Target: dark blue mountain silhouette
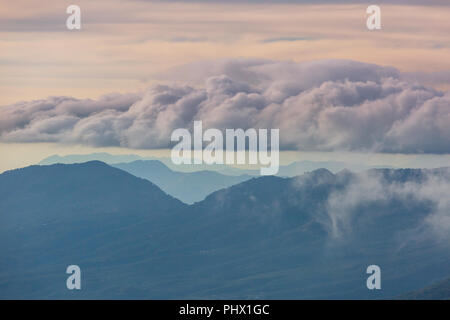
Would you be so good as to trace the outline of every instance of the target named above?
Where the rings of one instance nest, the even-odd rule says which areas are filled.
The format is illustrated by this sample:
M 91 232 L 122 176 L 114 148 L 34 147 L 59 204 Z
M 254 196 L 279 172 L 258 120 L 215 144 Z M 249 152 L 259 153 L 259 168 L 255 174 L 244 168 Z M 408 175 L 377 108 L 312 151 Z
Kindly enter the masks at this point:
M 418 289 L 449 275 L 450 251 L 448 245 L 430 238 L 404 243 L 402 239 L 420 226 L 424 218 L 433 211 L 433 204 L 423 199 L 393 196 L 382 201 L 367 201 L 352 209 L 358 212 L 350 223 L 353 231 L 338 239 L 330 234 L 327 201 L 332 193 L 343 190 L 357 179 L 359 175 L 346 171 L 334 175 L 324 168 L 295 178 L 263 177 L 255 178 L 213 193 L 197 204 L 188 206 L 166 194 L 152 183 L 100 162 L 67 165 L 33 166 L 0 174 L 0 298 L 251 298 L 288 299 L 311 298 L 375 298 L 392 297 L 408 291 Z M 444 177 L 449 170 L 386 170 L 375 171 L 386 185 L 408 181 L 423 182 L 430 173 Z M 366 266 L 377 263 L 382 269 L 382 291 L 369 291 L 366 287 Z M 82 290 L 69 291 L 66 287 L 66 267 L 73 264 L 79 265 L 82 271 Z

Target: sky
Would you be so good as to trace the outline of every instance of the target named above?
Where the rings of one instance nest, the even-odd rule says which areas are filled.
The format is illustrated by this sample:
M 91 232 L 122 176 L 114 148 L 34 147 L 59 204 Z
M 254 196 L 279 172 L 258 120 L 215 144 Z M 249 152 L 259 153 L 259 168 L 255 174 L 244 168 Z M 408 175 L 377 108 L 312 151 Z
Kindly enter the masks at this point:
M 382 30 L 368 31 L 366 25 L 368 3 L 361 1 L 143 1 L 98 0 L 94 1 L 40 1 L 38 6 L 22 0 L 11 1 L 0 0 L 0 151 L 10 160 L 0 160 L 0 169 L 24 165 L 23 158 L 34 159 L 48 153 L 87 152 L 109 148 L 145 150 L 167 149 L 171 131 L 178 127 L 189 127 L 193 120 L 201 118 L 207 126 L 219 128 L 238 127 L 280 127 L 280 145 L 283 151 L 309 152 L 358 152 L 391 155 L 435 155 L 441 157 L 450 154 L 450 8 L 447 1 L 380 1 Z M 66 30 L 66 7 L 75 3 L 81 7 L 81 30 Z

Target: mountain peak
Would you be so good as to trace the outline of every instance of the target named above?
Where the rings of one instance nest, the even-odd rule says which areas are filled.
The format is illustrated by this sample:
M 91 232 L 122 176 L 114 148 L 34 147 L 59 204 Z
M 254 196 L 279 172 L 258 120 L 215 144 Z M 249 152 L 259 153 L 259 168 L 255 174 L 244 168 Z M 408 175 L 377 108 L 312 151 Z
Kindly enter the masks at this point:
M 89 161 L 84 163 L 68 164 L 36 165 L 0 173 L 0 196 L 5 199 L 14 198 L 23 209 L 28 210 L 33 208 L 27 206 L 29 196 L 40 203 L 47 203 L 48 208 L 57 208 L 72 204 L 79 199 L 83 199 L 79 205 L 86 205 L 85 210 L 91 211 L 97 207 L 99 211 L 110 209 L 116 211 L 125 205 L 129 206 L 131 201 L 133 207 L 142 205 L 142 212 L 149 212 L 156 208 L 178 207 L 182 205 L 180 201 L 168 195 L 150 181 L 136 177 L 122 170 L 110 166 L 100 161 Z

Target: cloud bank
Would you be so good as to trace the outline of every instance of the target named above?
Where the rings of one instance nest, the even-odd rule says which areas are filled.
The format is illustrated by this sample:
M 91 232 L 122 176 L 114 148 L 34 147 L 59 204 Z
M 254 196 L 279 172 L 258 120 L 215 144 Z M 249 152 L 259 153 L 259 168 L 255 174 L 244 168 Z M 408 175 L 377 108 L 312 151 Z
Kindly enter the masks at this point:
M 86 99 L 82 100 L 69 97 L 52 97 L 42 100 L 18 103 L 0 108 L 0 142 L 56 142 L 68 144 L 74 143 L 92 146 L 119 146 L 133 148 L 170 148 L 170 135 L 175 128 L 191 128 L 194 120 L 202 120 L 204 128 L 280 128 L 280 147 L 285 150 L 316 151 L 367 151 L 393 153 L 450 153 L 450 93 L 438 91 L 420 84 L 417 79 L 412 79 L 393 68 L 346 60 L 324 60 L 301 63 L 255 59 L 235 59 L 197 63 L 174 70 L 170 75 L 177 84 L 156 85 L 141 93 L 135 94 L 112 94 L 104 96 L 97 100 Z

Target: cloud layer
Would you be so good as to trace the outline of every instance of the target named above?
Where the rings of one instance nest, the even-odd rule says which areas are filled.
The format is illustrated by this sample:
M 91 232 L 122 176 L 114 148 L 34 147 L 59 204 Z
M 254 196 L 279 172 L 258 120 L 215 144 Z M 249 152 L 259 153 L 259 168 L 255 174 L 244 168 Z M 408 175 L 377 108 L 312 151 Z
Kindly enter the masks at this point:
M 450 93 L 445 93 L 424 86 L 393 68 L 345 60 L 324 60 L 300 63 L 254 59 L 235 59 L 198 63 L 174 70 L 171 75 L 176 80 L 185 84 L 157 85 L 140 94 L 109 94 L 97 100 L 81 100 L 68 97 L 50 97 L 44 100 L 17 103 L 0 108 L 0 142 L 45 142 L 76 143 L 92 146 L 120 146 L 134 148 L 170 148 L 170 135 L 175 128 L 191 128 L 194 120 L 202 120 L 204 128 L 280 128 L 280 147 L 286 150 L 321 151 L 350 150 L 395 153 L 450 153 Z

